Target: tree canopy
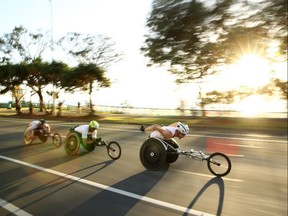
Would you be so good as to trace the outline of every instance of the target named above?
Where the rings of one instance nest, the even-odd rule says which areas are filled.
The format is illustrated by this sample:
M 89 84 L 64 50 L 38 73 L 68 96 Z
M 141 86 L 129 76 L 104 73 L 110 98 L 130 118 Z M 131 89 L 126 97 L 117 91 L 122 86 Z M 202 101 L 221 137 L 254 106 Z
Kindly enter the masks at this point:
M 7 33 L 0 37 L 0 74 L 3 78 L 0 83 L 0 93 L 3 94 L 15 90 L 15 86 L 23 84 L 29 87 L 35 93 L 39 96 L 40 106 L 40 112 L 45 108 L 43 93 L 44 88 L 51 84 L 58 88 L 57 92 L 47 91 L 50 95 L 55 96 L 62 89 L 69 91 L 80 90 L 89 91 L 90 99 L 90 106 L 92 110 L 92 101 L 91 97 L 94 83 L 99 87 L 109 87 L 111 84 L 109 79 L 105 75 L 109 66 L 121 59 L 121 54 L 114 49 L 115 44 L 111 42 L 110 38 L 98 35 L 89 35 L 78 33 L 69 33 L 63 37 L 56 43 L 58 47 L 62 49 L 66 52 L 63 56 L 70 55 L 78 65 L 73 67 L 66 64 L 60 59 L 56 60 L 54 59 L 50 62 L 44 60 L 49 52 L 52 45 L 48 33 L 31 33 L 21 25 L 20 27 L 15 27 L 11 33 Z
M 159 0 L 154 0 L 152 11 L 146 23 L 149 32 L 146 36 L 145 42 L 141 49 L 144 54 L 149 58 L 152 64 L 166 64 L 170 66 L 170 71 L 178 76 L 178 82 L 186 82 L 190 80 L 198 79 L 217 72 L 218 68 L 235 60 L 242 54 L 246 52 L 258 52 L 267 57 L 273 45 L 279 48 L 283 56 L 287 58 L 287 0 L 281 0 L 277 1 L 271 0 L 247 1 L 248 0 L 217 0 L 214 2 L 202 0 L 169 0 L 165 1 Z
M 100 67 L 105 68 L 109 67 L 113 63 L 115 63 L 121 60 L 121 53 L 115 50 L 115 43 L 108 37 L 101 35 L 95 35 L 83 34 L 75 32 L 70 32 L 63 37 L 59 39 L 57 43 L 65 53 L 67 55 L 71 56 L 77 63 L 84 64 L 94 64 Z
M 105 75 L 105 70 L 104 70 L 96 65 L 97 64 L 80 64 L 76 67 L 72 69 L 70 73 L 66 73 L 63 77 L 62 75 L 61 86 L 67 91 L 73 92 L 78 89 L 79 89 L 83 91 L 88 91 L 90 98 L 90 111 L 92 115 L 95 111 L 93 108 L 92 97 L 93 89 L 93 85 L 95 82 L 98 87 L 108 87 L 111 85 L 110 81 Z
M 0 64 L 11 63 L 30 62 L 36 59 L 43 58 L 43 53 L 49 49 L 50 45 L 49 33 L 45 33 L 41 32 L 33 33 L 30 32 L 22 26 L 16 27 L 9 33 L 5 33 L 0 39 Z

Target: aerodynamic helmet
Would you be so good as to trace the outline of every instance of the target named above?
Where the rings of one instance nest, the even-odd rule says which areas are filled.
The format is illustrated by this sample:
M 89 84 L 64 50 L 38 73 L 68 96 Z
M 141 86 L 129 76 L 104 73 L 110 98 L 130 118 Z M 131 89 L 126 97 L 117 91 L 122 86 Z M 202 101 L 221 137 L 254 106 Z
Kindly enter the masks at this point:
M 39 122 L 41 122 L 43 124 L 46 122 L 45 119 L 41 118 L 40 120 L 39 118 Z
M 185 135 L 189 133 L 189 129 L 188 125 L 184 124 L 185 123 L 178 122 L 176 128 L 177 126 L 177 130 L 183 134 L 185 134 Z
M 94 120 L 89 123 L 89 127 L 94 129 L 98 129 L 99 125 L 100 124 L 96 121 Z

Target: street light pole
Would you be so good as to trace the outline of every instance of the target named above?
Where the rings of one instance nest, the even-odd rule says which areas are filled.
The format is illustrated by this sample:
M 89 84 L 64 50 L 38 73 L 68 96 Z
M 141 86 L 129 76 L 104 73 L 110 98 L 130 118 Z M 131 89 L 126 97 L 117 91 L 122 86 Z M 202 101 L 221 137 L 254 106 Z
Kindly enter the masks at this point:
M 54 60 L 54 46 L 53 29 L 53 4 L 52 0 L 50 0 L 51 12 L 51 57 L 53 63 Z M 52 95 L 53 101 L 51 115 L 55 116 L 56 112 L 55 109 L 56 111 L 56 87 L 54 81 L 53 84 L 53 88 Z

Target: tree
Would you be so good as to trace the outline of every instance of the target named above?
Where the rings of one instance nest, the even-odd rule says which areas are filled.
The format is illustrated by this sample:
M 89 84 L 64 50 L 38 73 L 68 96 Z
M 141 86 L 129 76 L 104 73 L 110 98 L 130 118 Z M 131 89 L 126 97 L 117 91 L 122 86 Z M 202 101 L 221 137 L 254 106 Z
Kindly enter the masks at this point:
M 269 0 L 252 1 L 248 0 L 217 0 L 212 2 L 203 0 L 169 0 L 165 1 L 159 0 L 154 0 L 152 11 L 146 23 L 149 32 L 146 36 L 145 42 L 141 49 L 145 56 L 150 59 L 151 64 L 168 65 L 170 72 L 177 75 L 176 83 L 190 82 L 221 71 L 222 68 L 236 60 L 242 55 L 251 53 L 255 53 L 267 58 L 269 58 L 271 48 L 278 48 L 282 51 L 281 53 L 287 60 L 287 0 L 281 0 L 277 1 Z
M 207 1 L 193 0 L 189 1 L 183 0 L 170 0 L 164 1 L 158 0 L 154 0 L 152 11 L 146 25 L 150 31 L 146 36 L 145 43 L 141 49 L 145 55 L 149 58 L 152 64 L 169 64 L 171 72 L 177 74 L 181 78 L 188 80 L 198 79 L 215 72 L 213 68 L 235 60 L 239 55 L 244 54 L 238 51 L 252 52 L 251 47 L 258 48 L 262 53 L 266 52 L 272 42 L 276 40 L 281 43 L 281 47 L 287 48 L 287 30 L 286 26 L 287 14 L 287 1 L 283 0 L 278 1 L 268 0 L 257 2 L 242 0 L 217 0 L 214 4 Z
M 52 63 L 44 62 L 43 63 L 41 59 L 36 59 L 31 63 L 26 65 L 26 76 L 25 80 L 27 84 L 26 85 L 31 88 L 33 92 L 34 92 L 38 95 L 40 102 L 40 111 L 46 110 L 46 107 L 44 101 L 43 94 L 43 90 L 47 85 L 52 84 L 58 86 L 62 85 L 61 84 L 61 80 L 62 74 L 70 70 L 69 69 L 68 67 L 65 63 L 53 61 Z
M 111 83 L 109 79 L 105 76 L 105 70 L 99 67 L 95 64 L 90 63 L 92 64 L 80 64 L 76 67 L 69 73 L 64 74 L 62 78 L 61 86 L 66 90 L 72 92 L 73 92 L 78 89 L 82 90 L 83 91 L 87 91 L 88 89 L 89 98 L 90 114 L 94 114 L 95 112 L 92 101 L 93 85 L 96 80 L 96 82 L 98 87 L 109 87 Z
M 104 76 L 105 70 L 113 63 L 119 61 L 121 58 L 121 54 L 116 52 L 114 48 L 115 44 L 111 42 L 110 38 L 98 35 L 93 36 L 80 34 L 81 33 L 70 33 L 65 37 L 61 38 L 58 43 L 63 49 L 79 63 L 75 70 L 71 72 L 67 65 L 61 62 L 52 61 L 51 63 L 45 62 L 43 60 L 43 55 L 51 44 L 51 42 L 48 34 L 37 33 L 37 34 L 30 33 L 24 28 L 22 26 L 13 28 L 12 33 L 6 34 L 0 38 L 0 64 L 17 64 L 19 61 L 23 66 L 21 74 L 25 74 L 25 84 L 29 87 L 39 96 L 40 106 L 40 112 L 45 108 L 43 97 L 43 88 L 50 84 L 61 89 L 63 83 L 65 87 L 71 90 L 76 88 L 81 89 L 89 88 L 90 99 L 93 88 L 93 81 L 98 81 L 98 86 L 102 87 L 106 87 L 110 86 L 110 80 Z M 62 75 L 70 79 L 71 83 L 62 82 Z M 56 91 L 53 87 L 53 92 L 47 92 L 54 97 L 60 90 Z M 88 87 L 82 86 L 77 81 L 90 85 Z M 74 87 L 69 84 L 73 83 L 77 86 Z M 92 101 L 90 100 L 90 105 L 92 111 Z
M 21 26 L 13 29 L 11 33 L 7 33 L 2 37 L 0 39 L 0 64 L 10 63 L 14 63 L 27 62 L 29 63 L 36 59 L 42 58 L 43 54 L 48 49 L 50 45 L 49 34 L 47 33 L 28 33 L 28 30 Z
M 166 64 L 170 67 L 169 71 L 179 76 L 178 82 L 188 82 L 192 80 L 204 78 L 202 77 L 213 74 L 217 71 L 217 67 L 221 67 L 226 61 L 220 55 L 221 47 L 217 40 L 223 32 L 223 26 L 224 18 L 223 13 L 236 1 L 230 0 L 215 1 L 217 2 L 211 5 L 204 1 L 169 0 L 165 1 L 158 0 L 154 0 L 151 14 L 146 24 L 150 32 L 146 36 L 145 44 L 141 47 L 141 51 L 149 58 L 152 64 Z
M 236 96 L 238 100 L 239 99 L 243 99 L 244 98 L 252 95 L 255 94 L 255 90 L 246 86 L 242 86 L 238 89 L 235 89 L 227 91 L 218 91 L 216 90 L 209 92 L 206 93 L 205 96 L 199 95 L 200 102 L 199 104 L 202 110 L 205 110 L 205 106 L 209 105 L 210 104 L 231 104 L 235 102 Z
M 72 57 L 78 64 L 94 64 L 102 68 L 107 68 L 113 63 L 118 62 L 121 58 L 121 53 L 116 52 L 115 48 L 115 44 L 109 39 L 111 38 L 100 35 L 91 35 L 87 34 L 87 35 L 79 33 L 73 32 L 74 33 L 69 33 L 65 36 L 59 39 L 57 44 L 63 49 L 65 53 Z
M 275 62 L 277 54 L 281 55 L 282 59 L 287 60 L 287 28 L 286 24 L 287 20 L 287 0 L 281 0 L 277 1 L 269 0 L 261 0 L 257 2 L 242 0 L 230 6 L 230 10 L 225 10 L 224 18 L 222 22 L 221 21 L 223 30 L 219 36 L 218 41 L 221 45 L 219 52 L 221 58 L 226 59 L 226 63 L 230 63 L 244 54 L 255 54 Z M 233 5 L 236 9 L 232 10 Z M 274 50 L 278 50 L 276 54 Z M 274 53 L 270 51 L 274 51 Z
M 274 79 L 275 78 L 271 79 L 269 84 L 259 87 L 258 89 L 250 88 L 246 86 L 241 86 L 240 88 L 222 92 L 218 91 L 213 91 L 209 92 L 204 96 L 200 96 L 200 102 L 199 104 L 202 110 L 205 110 L 205 106 L 209 105 L 210 104 L 231 104 L 235 101 L 236 97 L 239 101 L 239 99 L 243 99 L 249 96 L 254 95 L 266 95 L 279 97 L 279 99 L 287 100 L 288 98 L 287 90 L 288 88 L 288 82 L 286 81 L 282 81 L 278 78 Z
M 44 105 L 42 93 L 43 87 L 49 82 L 47 79 L 43 79 L 41 72 L 41 67 L 38 63 L 42 64 L 42 60 L 44 53 L 49 49 L 50 43 L 49 34 L 40 32 L 36 33 L 29 33 L 28 30 L 21 26 L 13 29 L 11 33 L 7 33 L 2 37 L 0 39 L 0 60 L 1 64 L 17 64 L 21 63 L 22 67 L 22 71 L 20 71 L 18 75 L 21 76 L 21 73 L 26 74 L 27 86 L 31 87 L 33 91 L 35 91 L 39 97 L 40 105 L 40 111 L 43 111 Z M 39 78 L 41 80 L 36 80 Z
M 250 21 L 254 23 L 257 19 L 259 24 L 258 26 L 262 31 L 266 33 L 265 37 L 267 37 L 274 43 L 279 47 L 279 54 L 281 54 L 285 61 L 286 59 L 287 61 L 287 32 L 288 4 L 286 0 L 280 0 L 276 1 L 272 0 L 267 0 L 265 1 L 263 0 L 263 4 L 264 6 L 262 10 L 255 14 L 252 18 L 256 18 L 255 19 Z
M 271 79 L 269 84 L 263 86 L 256 91 L 260 94 L 273 95 L 273 96 L 278 95 L 280 99 L 282 99 L 287 101 L 288 97 L 288 91 L 287 93 L 288 85 L 288 81 L 281 81 L 281 80 L 277 78 L 275 79 Z
M 4 65 L 0 65 L 0 78 L 1 76 L 0 83 L 0 94 L 4 94 L 10 91 L 11 91 L 14 96 L 15 99 L 16 113 L 19 114 L 21 113 L 21 109 L 20 102 L 24 94 L 19 94 L 19 87 L 23 82 L 25 79 L 25 74 L 23 73 L 24 65 L 22 64 L 14 64 L 16 65 L 10 64 L 6 64 Z
M 91 113 L 94 113 L 92 101 L 93 82 L 97 80 L 97 85 L 100 87 L 109 87 L 111 84 L 109 79 L 104 76 L 105 73 L 108 67 L 113 63 L 120 61 L 122 54 L 115 50 L 115 45 L 110 38 L 100 35 L 87 35 L 74 32 L 75 33 L 69 33 L 58 41 L 58 45 L 60 45 L 65 52 L 67 54 L 72 57 L 72 59 L 76 61 L 79 64 L 71 74 L 67 74 L 68 78 L 66 79 L 71 81 L 70 85 L 67 81 L 64 85 L 70 90 L 80 89 L 84 91 L 88 89 L 90 97 L 90 104 L 89 104 Z M 75 87 L 72 85 L 75 84 Z

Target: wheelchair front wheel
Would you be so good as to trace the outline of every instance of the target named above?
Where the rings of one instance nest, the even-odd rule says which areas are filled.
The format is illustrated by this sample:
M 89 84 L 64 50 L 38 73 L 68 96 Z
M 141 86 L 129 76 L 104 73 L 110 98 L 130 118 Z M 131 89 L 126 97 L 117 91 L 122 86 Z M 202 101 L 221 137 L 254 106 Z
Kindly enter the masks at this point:
M 53 145 L 56 147 L 60 147 L 62 144 L 62 139 L 60 134 L 58 133 L 54 133 L 53 137 L 52 138 Z
M 114 160 L 116 160 L 120 158 L 122 151 L 120 146 L 119 143 L 118 143 L 115 141 L 111 141 L 107 146 L 107 152 L 110 158 Z
M 224 154 L 219 152 L 215 152 L 210 155 L 207 160 L 207 165 L 210 172 L 216 176 L 220 177 L 225 176 L 230 173 L 232 166 L 231 162 L 229 158 L 229 157 Z

